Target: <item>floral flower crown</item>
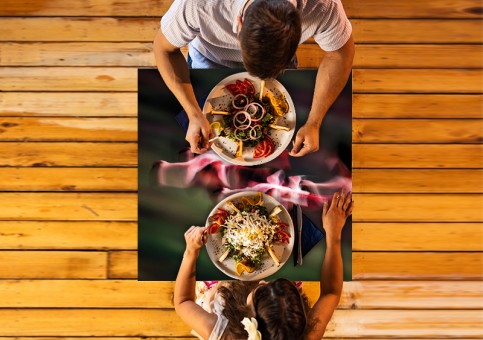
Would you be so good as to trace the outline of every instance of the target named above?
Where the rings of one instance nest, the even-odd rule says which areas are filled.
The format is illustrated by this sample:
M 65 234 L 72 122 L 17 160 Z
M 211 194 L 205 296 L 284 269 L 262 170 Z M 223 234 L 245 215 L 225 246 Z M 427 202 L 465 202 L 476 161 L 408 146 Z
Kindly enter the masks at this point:
M 241 322 L 243 325 L 248 334 L 248 336 L 247 340 L 260 340 L 263 338 L 259 330 L 258 332 L 258 323 L 256 319 L 252 317 L 250 318 L 244 317 L 244 318 Z

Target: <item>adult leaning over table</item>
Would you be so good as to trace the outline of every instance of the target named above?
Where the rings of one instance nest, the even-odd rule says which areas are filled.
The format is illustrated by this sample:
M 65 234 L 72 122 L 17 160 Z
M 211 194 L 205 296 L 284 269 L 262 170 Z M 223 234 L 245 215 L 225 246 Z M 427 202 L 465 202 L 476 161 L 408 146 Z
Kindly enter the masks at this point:
M 278 279 L 271 282 L 261 281 L 259 283 L 243 281 L 227 282 L 219 282 L 211 285 L 197 296 L 195 288 L 196 284 L 196 261 L 201 248 L 207 241 L 206 233 L 207 227 L 191 227 L 185 234 L 186 248 L 176 281 L 174 292 L 174 302 L 176 313 L 193 329 L 194 333 L 202 339 L 246 339 L 253 340 L 268 339 L 272 340 L 321 339 L 336 307 L 340 299 L 343 283 L 343 267 L 341 253 L 341 233 L 346 220 L 351 215 L 354 205 L 351 192 L 335 192 L 330 203 L 326 201 L 323 207 L 322 216 L 323 226 L 325 230 L 327 247 L 323 263 L 320 270 L 320 294 L 312 309 L 308 307 L 307 300 L 295 283 L 285 279 Z
M 204 153 L 210 146 L 209 139 L 213 137 L 210 126 L 197 101 L 189 77 L 189 68 L 245 68 L 249 73 L 262 79 L 273 78 L 280 74 L 285 68 L 297 68 L 296 49 L 299 44 L 313 37 L 319 46 L 326 52 L 318 68 L 312 106 L 307 120 L 297 133 L 290 155 L 296 157 L 317 151 L 319 147 L 319 130 L 324 116 L 329 108 L 343 88 L 349 76 L 354 56 L 354 45 L 351 25 L 339 0 L 175 0 L 161 20 L 161 28 L 157 33 L 154 43 L 154 51 L 158 69 L 166 84 L 176 97 L 188 115 L 189 123 L 186 139 L 190 144 L 193 153 Z M 188 63 L 183 57 L 180 48 L 188 44 Z

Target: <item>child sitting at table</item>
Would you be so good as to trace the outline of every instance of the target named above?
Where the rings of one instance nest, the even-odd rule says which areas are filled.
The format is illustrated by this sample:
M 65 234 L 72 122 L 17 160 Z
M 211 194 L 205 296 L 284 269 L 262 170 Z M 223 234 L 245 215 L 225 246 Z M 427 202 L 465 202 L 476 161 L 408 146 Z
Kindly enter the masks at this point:
M 342 229 L 347 218 L 351 215 L 354 204 L 350 192 L 335 193 L 330 203 L 325 201 L 322 214 L 323 226 L 326 232 L 327 249 L 321 269 L 320 296 L 311 309 L 306 298 L 294 283 L 285 279 L 278 279 L 271 282 L 224 282 L 203 284 L 196 300 L 196 260 L 201 248 L 206 242 L 205 232 L 207 227 L 192 227 L 185 233 L 186 249 L 175 284 L 174 301 L 176 313 L 193 329 L 194 333 L 202 339 L 247 339 L 251 340 L 264 339 L 321 339 L 328 323 L 340 299 L 343 281 L 343 272 L 340 246 Z

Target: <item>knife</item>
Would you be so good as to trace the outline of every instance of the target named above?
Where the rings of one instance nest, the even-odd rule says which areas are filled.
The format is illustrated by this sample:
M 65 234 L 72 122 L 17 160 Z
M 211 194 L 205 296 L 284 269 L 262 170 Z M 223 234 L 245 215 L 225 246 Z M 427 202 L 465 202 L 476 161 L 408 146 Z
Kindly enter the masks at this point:
M 297 263 L 298 265 L 302 265 L 303 261 L 302 250 L 302 226 L 303 228 L 302 219 L 302 210 L 300 206 L 296 205 L 297 212 L 296 217 L 297 215 L 298 235 L 298 254 Z

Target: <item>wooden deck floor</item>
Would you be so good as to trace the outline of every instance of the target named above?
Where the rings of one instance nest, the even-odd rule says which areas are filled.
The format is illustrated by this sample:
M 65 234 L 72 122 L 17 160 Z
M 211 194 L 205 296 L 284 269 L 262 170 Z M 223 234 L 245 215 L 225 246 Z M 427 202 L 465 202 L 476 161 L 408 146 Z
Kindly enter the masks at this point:
M 0 340 L 93 337 L 100 340 L 144 338 L 180 339 L 190 337 L 189 330 L 175 315 L 171 302 L 173 282 L 136 282 L 137 271 L 137 67 L 154 66 L 151 43 L 161 17 L 170 4 L 169 0 L 120 1 L 110 0 L 2 0 L 0 10 L 0 214 Z M 352 22 L 357 46 L 353 75 L 353 186 L 356 205 L 353 221 L 353 281 L 345 284 L 342 304 L 329 325 L 327 338 L 479 338 L 482 334 L 482 234 L 483 210 L 482 33 L 482 6 L 479 0 L 409 0 L 405 1 L 345 0 L 344 4 Z M 322 53 L 311 40 L 298 50 L 301 67 L 316 67 Z M 316 294 L 317 284 L 305 283 L 311 297 Z

